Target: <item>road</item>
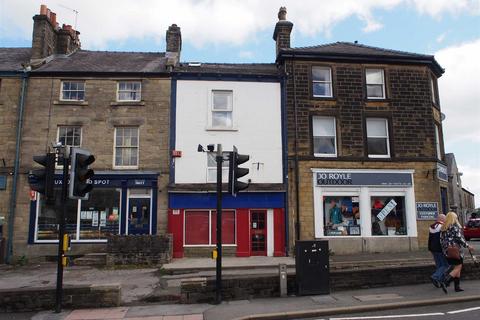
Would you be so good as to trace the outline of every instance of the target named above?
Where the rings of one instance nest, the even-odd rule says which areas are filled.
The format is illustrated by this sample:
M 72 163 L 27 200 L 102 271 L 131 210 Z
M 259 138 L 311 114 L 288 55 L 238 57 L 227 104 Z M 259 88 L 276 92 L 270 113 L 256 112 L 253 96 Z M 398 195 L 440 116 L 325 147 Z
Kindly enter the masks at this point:
M 326 317 L 304 318 L 296 320 L 373 320 L 392 319 L 431 320 L 467 320 L 480 319 L 480 307 L 478 301 L 473 301 L 471 302 L 459 303 L 442 305 L 400 309 L 361 313 L 351 314 L 334 315 Z

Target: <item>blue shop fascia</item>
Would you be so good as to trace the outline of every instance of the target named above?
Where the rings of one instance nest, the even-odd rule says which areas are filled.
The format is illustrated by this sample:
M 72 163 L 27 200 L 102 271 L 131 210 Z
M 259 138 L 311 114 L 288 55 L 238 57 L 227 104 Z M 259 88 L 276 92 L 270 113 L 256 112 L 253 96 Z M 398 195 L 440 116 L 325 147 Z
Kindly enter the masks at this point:
M 92 179 L 93 189 L 86 200 L 67 199 L 66 230 L 71 236 L 73 242 L 106 242 L 107 235 L 116 234 L 156 234 L 157 226 L 158 181 L 159 173 L 152 171 L 98 171 Z M 53 243 L 58 241 L 58 227 L 56 215 L 61 206 L 62 175 L 58 170 L 55 175 L 55 205 L 46 205 L 42 195 L 35 193 L 31 193 L 29 244 Z

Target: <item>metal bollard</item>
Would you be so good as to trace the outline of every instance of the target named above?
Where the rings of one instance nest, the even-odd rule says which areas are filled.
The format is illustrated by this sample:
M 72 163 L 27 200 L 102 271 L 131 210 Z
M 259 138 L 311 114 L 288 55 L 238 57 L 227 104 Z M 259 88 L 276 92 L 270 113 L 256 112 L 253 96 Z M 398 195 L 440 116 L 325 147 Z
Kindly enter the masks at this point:
M 279 274 L 280 292 L 280 296 L 282 297 L 286 297 L 287 295 L 287 265 L 285 264 L 279 264 Z

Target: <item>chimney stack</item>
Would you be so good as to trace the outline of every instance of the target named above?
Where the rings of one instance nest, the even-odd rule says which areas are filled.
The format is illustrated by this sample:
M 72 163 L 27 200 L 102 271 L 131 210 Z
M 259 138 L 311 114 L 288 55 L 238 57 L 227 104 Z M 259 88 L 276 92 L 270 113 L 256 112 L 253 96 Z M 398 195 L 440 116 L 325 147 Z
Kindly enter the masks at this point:
M 176 66 L 179 62 L 182 43 L 180 27 L 179 28 L 176 24 L 172 24 L 166 32 L 166 50 L 167 66 L 172 67 Z
M 32 50 L 31 61 L 33 65 L 43 62 L 44 59 L 54 54 L 68 54 L 80 48 L 80 42 L 78 37 L 79 33 L 70 27 L 66 29 L 64 28 L 60 29 L 57 20 L 56 14 L 49 9 L 46 5 L 40 5 L 40 14 L 33 16 L 34 23 L 32 41 Z
M 286 16 L 287 12 L 286 7 L 280 7 L 278 14 L 278 18 L 279 20 L 276 24 L 273 36 L 273 38 L 276 42 L 276 55 L 278 56 L 280 50 L 286 48 L 290 48 L 290 37 L 291 31 L 293 27 L 293 23 L 287 20 L 286 21 Z

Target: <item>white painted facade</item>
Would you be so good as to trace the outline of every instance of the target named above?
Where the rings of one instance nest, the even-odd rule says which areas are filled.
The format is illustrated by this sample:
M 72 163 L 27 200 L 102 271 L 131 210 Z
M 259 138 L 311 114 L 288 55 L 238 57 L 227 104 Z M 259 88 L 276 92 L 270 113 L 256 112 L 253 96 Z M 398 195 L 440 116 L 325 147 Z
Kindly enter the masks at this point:
M 251 183 L 282 183 L 282 146 L 281 123 L 281 92 L 280 83 L 270 82 L 183 80 L 178 80 L 176 95 L 175 149 L 182 152 L 182 157 L 174 158 L 175 164 L 175 183 L 203 183 L 212 182 L 207 180 L 207 153 L 196 151 L 199 143 L 206 149 L 207 144 L 222 144 L 224 151 L 231 151 L 234 144 L 238 149 L 240 154 L 246 154 L 250 155 L 250 160 L 242 166 L 250 169 L 250 173 L 244 179 L 251 179 Z M 213 90 L 224 90 L 231 91 L 233 95 L 232 104 L 232 110 L 233 124 L 232 129 L 211 129 L 212 105 Z

